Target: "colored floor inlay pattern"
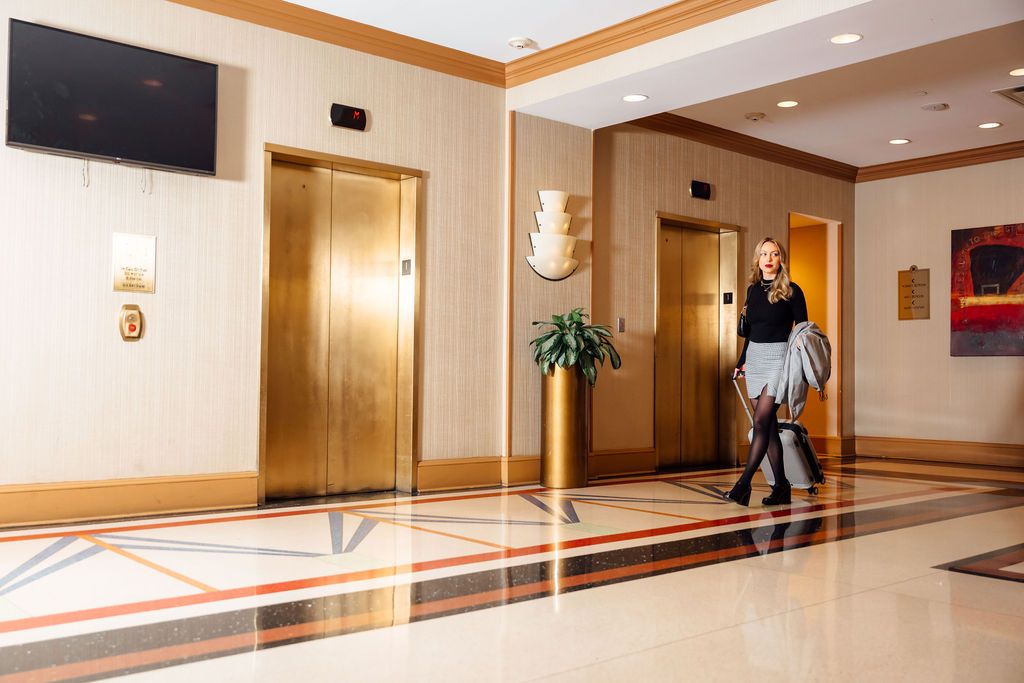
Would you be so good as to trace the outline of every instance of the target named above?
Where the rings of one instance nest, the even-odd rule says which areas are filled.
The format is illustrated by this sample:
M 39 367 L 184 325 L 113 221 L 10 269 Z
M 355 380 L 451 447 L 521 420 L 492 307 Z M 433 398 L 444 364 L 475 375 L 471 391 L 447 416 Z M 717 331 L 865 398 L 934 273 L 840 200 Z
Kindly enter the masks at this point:
M 1024 484 L 991 471 L 955 476 L 834 461 L 827 469 L 828 484 L 815 496 L 795 492 L 792 506 L 744 508 L 722 501 L 720 494 L 737 476 L 733 470 L 645 477 L 604 482 L 582 489 L 557 492 L 536 487 L 416 497 L 0 533 L 0 680 L 88 680 L 157 669 L 479 611 L 579 591 L 1018 508 L 1024 504 Z M 1024 562 L 1024 544 L 950 562 L 940 568 L 1002 578 L 1023 577 L 1014 566 Z
M 940 565 L 936 568 L 980 576 L 1002 579 L 1024 583 L 1024 543 Z

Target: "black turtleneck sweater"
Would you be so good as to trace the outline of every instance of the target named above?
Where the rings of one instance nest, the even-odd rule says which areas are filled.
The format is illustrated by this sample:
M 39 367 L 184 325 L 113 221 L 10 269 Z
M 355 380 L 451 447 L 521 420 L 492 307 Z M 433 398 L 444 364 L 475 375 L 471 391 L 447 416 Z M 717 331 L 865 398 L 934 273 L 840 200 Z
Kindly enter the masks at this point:
M 807 307 L 803 292 L 796 283 L 791 283 L 792 295 L 789 300 L 781 299 L 773 305 L 769 302 L 767 293 L 761 283 L 749 285 L 746 295 L 747 318 L 751 326 L 751 332 L 746 341 L 736 367 L 742 367 L 745 363 L 746 354 L 749 342 L 766 343 L 786 342 L 794 325 L 808 320 Z M 762 280 L 762 284 L 769 281 Z

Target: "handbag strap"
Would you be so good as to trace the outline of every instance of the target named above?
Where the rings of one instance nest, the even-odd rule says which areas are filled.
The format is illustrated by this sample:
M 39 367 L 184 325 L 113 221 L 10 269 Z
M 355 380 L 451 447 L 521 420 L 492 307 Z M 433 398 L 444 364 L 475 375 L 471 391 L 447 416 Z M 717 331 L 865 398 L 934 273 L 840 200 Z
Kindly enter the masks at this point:
M 745 293 L 745 297 L 744 304 L 741 310 L 740 315 L 745 315 L 747 308 L 749 300 L 749 296 L 751 289 L 752 285 L 748 285 L 748 287 Z

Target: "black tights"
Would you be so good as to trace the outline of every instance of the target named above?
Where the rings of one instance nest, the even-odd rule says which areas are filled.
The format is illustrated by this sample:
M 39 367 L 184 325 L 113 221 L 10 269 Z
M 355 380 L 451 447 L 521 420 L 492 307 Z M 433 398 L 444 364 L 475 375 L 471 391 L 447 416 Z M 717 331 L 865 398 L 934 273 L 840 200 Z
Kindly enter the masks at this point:
M 784 468 L 782 442 L 779 436 L 777 413 L 779 407 L 772 396 L 767 394 L 767 385 L 758 398 L 750 400 L 754 408 L 753 433 L 745 469 L 736 485 L 736 489 L 744 489 L 749 487 L 754 476 L 766 454 L 774 474 L 777 487 L 786 481 Z

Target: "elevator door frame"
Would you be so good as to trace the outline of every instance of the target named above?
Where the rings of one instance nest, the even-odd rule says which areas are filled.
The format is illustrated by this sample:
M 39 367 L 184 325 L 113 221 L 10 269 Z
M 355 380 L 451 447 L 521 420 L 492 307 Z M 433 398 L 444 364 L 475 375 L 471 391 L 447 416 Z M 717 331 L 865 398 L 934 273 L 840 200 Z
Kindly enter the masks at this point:
M 419 314 L 420 282 L 419 272 L 420 248 L 417 237 L 422 187 L 422 171 L 268 143 L 264 147 L 264 219 L 261 312 L 261 363 L 260 367 L 258 500 L 260 505 L 266 502 L 268 365 L 271 222 L 271 199 L 272 165 L 275 160 L 391 179 L 400 181 L 400 217 L 399 262 L 411 261 L 411 272 L 399 278 L 395 483 L 396 490 L 407 492 L 416 491 L 416 462 L 419 450 L 416 435 L 417 396 L 416 365 L 420 324 Z
M 652 348 L 654 379 L 654 397 L 657 397 L 658 371 L 656 358 L 659 323 L 659 289 L 661 253 L 661 233 L 663 228 L 685 229 L 715 233 L 720 235 L 732 234 L 735 241 L 730 260 L 735 266 L 735 273 L 721 275 L 718 297 L 720 309 L 719 352 L 719 366 L 720 380 L 719 387 L 718 432 L 719 436 L 718 463 L 724 466 L 736 465 L 737 459 L 737 435 L 739 428 L 736 421 L 736 402 L 728 370 L 733 367 L 739 352 L 735 330 L 745 288 L 741 282 L 747 272 L 740 255 L 740 249 L 743 233 L 740 226 L 657 211 L 654 228 L 655 262 L 653 270 L 654 292 L 653 312 L 655 332 Z M 658 438 L 658 405 L 652 405 L 652 439 L 656 456 L 660 461 Z M 722 305 L 722 294 L 728 291 L 733 291 L 733 305 Z M 726 263 L 724 249 L 720 242 L 720 264 Z

